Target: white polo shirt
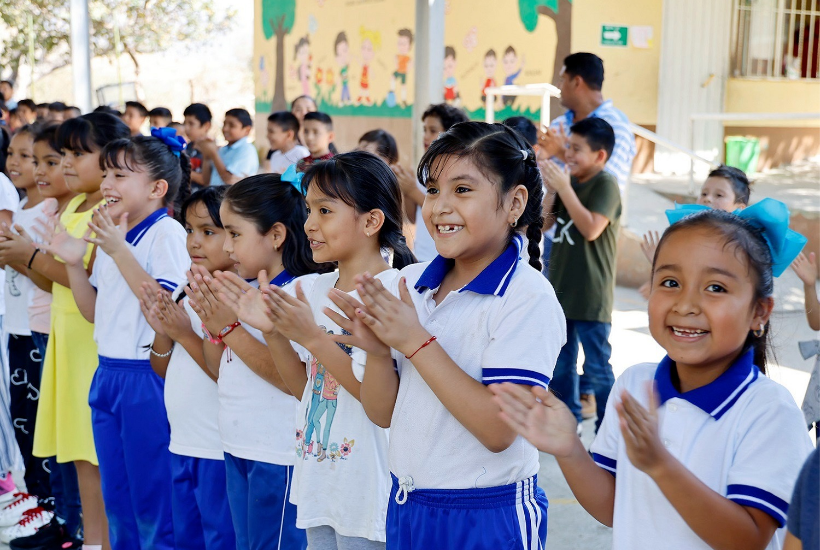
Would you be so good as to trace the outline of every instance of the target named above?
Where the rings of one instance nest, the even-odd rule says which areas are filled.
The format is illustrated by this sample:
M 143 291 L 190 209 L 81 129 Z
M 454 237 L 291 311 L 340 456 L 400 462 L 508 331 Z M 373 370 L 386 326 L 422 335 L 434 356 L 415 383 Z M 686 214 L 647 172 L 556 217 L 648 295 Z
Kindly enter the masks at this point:
M 278 465 L 293 465 L 295 461 L 293 438 L 298 399 L 281 391 L 251 370 L 233 350 L 226 348 L 220 362 L 218 384 L 219 406 L 219 429 L 224 451 L 235 457 Z M 270 283 L 286 289 L 296 279 L 284 270 Z M 264 343 L 262 332 L 244 323 L 243 328 L 257 340 Z M 257 286 L 257 281 L 253 280 L 249 284 Z
M 432 298 L 454 262 L 439 256 L 428 264 L 417 264 L 406 267 L 399 273 L 417 290 L 410 292 L 421 322 L 458 366 L 474 379 L 487 385 L 504 382 L 547 387 L 559 353 L 566 339 L 566 321 L 552 287 L 544 277 L 520 258 L 524 245 L 521 235 L 515 237 L 506 250 L 466 286 L 449 294 L 438 306 Z M 462 489 L 500 486 L 515 483 L 536 474 L 539 468 L 538 451 L 522 437 L 518 436 L 509 448 L 499 453 L 492 453 L 447 410 L 410 361 L 394 350 L 400 381 L 390 432 L 389 463 L 391 472 L 397 477 L 412 476 L 415 487 L 421 489 Z
M 155 336 L 154 332 L 143 316 L 138 298 L 132 291 L 113 259 L 98 247 L 92 273 L 88 281 L 97 289 L 95 312 L 94 336 L 100 356 L 119 359 L 150 360 L 149 350 Z M 126 242 L 141 267 L 165 289 L 172 292 L 181 284 L 185 284 L 190 262 L 186 247 L 186 232 L 179 223 L 167 215 L 167 209 L 161 208 L 150 215 L 126 233 Z
M 693 550 L 709 548 L 683 520 L 650 477 L 633 466 L 628 458 L 619 425 L 619 416 L 614 407 L 625 389 L 644 406 L 648 407 L 647 384 L 655 380 L 661 404 L 658 410 L 659 434 L 666 448 L 706 485 L 740 505 L 757 508 L 772 516 L 780 526 L 767 549 L 781 549 L 785 534 L 783 529 L 794 485 L 805 459 L 813 448 L 801 413 L 789 392 L 779 384 L 764 376 L 753 363 L 753 350 L 744 354 L 722 375 L 706 386 L 681 394 L 672 383 L 673 362 L 667 357 L 658 364 L 643 363 L 628 369 L 615 381 L 602 425 L 590 449 L 597 464 L 616 476 L 613 540 L 613 550 L 663 549 L 668 550 Z
M 164 389 L 164 399 L 171 432 L 169 450 L 174 454 L 214 460 L 224 460 L 224 453 L 219 431 L 218 420 L 219 402 L 217 384 L 202 369 L 181 344 L 176 344 L 171 355 L 166 374 Z M 201 338 L 203 334 L 201 321 L 190 305 L 188 297 L 184 296 L 181 302 L 190 319 L 193 331 Z M 183 287 L 179 287 L 174 294 L 175 300 L 184 294 Z

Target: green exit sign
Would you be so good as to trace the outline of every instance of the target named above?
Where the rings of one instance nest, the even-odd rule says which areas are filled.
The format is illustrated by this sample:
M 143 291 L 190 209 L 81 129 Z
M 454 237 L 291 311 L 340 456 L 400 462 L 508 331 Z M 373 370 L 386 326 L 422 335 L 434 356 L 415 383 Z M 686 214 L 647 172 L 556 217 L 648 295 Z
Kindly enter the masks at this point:
M 628 26 L 602 25 L 601 30 L 601 45 L 605 46 L 626 47 L 628 38 Z

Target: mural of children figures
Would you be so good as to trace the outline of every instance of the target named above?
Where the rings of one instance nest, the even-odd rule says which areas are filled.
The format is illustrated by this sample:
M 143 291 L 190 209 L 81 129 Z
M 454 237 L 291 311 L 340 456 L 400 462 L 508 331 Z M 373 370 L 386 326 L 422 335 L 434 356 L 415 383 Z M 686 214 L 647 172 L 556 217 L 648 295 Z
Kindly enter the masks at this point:
M 455 49 L 451 46 L 445 46 L 443 77 L 444 75 L 444 99 L 446 103 L 456 106 L 460 104 L 459 92 L 457 82 L 455 77 L 456 65 L 456 54 Z
M 522 54 L 520 65 L 518 63 L 518 58 L 515 50 L 512 45 L 511 45 L 506 48 L 502 62 L 505 75 L 504 85 L 512 85 L 515 83 L 515 79 L 520 75 L 524 68 L 525 58 Z M 506 106 L 512 106 L 517 96 L 503 96 L 503 104 Z
M 390 94 L 388 96 L 387 103 L 390 107 L 396 104 L 396 86 L 398 81 L 400 88 L 401 106 L 406 107 L 407 92 L 406 85 L 409 68 L 412 62 L 410 57 L 410 53 L 413 40 L 413 32 L 409 29 L 405 28 L 398 31 L 398 53 L 396 57 L 397 68 L 392 77 Z
M 298 63 L 296 75 L 301 84 L 302 90 L 302 95 L 311 95 L 311 91 L 309 86 L 310 74 L 310 63 L 311 61 L 309 37 L 306 35 L 300 38 L 295 47 L 294 60 Z
M 381 36 L 379 31 L 369 30 L 361 26 L 360 35 L 362 40 L 361 51 L 361 61 L 362 69 L 360 81 L 360 94 L 357 100 L 357 104 L 371 106 L 372 100 L 370 93 L 370 66 L 375 56 L 375 50 L 380 48 L 381 42 Z
M 486 95 L 485 91 L 487 88 L 496 86 L 495 74 L 497 67 L 497 56 L 494 49 L 489 49 L 485 54 L 483 63 L 485 78 L 482 88 L 482 104 L 484 104 L 486 100 Z
M 337 35 L 334 46 L 336 60 L 339 67 L 339 77 L 341 84 L 341 89 L 340 106 L 348 105 L 352 103 L 349 87 L 349 64 L 350 60 L 348 39 L 345 32 L 341 31 Z

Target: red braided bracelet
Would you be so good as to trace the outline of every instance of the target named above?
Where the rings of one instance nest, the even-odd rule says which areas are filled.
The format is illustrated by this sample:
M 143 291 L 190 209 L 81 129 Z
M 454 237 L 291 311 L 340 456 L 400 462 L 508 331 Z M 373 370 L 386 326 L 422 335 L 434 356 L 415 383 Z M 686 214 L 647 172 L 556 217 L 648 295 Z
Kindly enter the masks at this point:
M 408 356 L 404 356 L 408 359 L 410 359 L 415 355 L 422 349 L 426 347 L 432 343 L 433 341 L 437 340 L 437 336 L 433 336 L 421 345 L 418 349 Z

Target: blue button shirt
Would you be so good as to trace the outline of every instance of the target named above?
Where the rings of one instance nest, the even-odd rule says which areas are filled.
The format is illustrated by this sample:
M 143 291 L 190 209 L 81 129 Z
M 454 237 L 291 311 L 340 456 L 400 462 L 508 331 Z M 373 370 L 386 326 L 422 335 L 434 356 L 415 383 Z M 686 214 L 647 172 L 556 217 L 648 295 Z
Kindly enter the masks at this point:
M 235 176 L 243 178 L 257 173 L 259 168 L 258 154 L 254 145 L 250 143 L 246 137 L 244 137 L 231 144 L 225 146 L 219 149 L 218 153 L 229 172 Z M 210 186 L 226 185 L 215 168 L 211 172 Z

